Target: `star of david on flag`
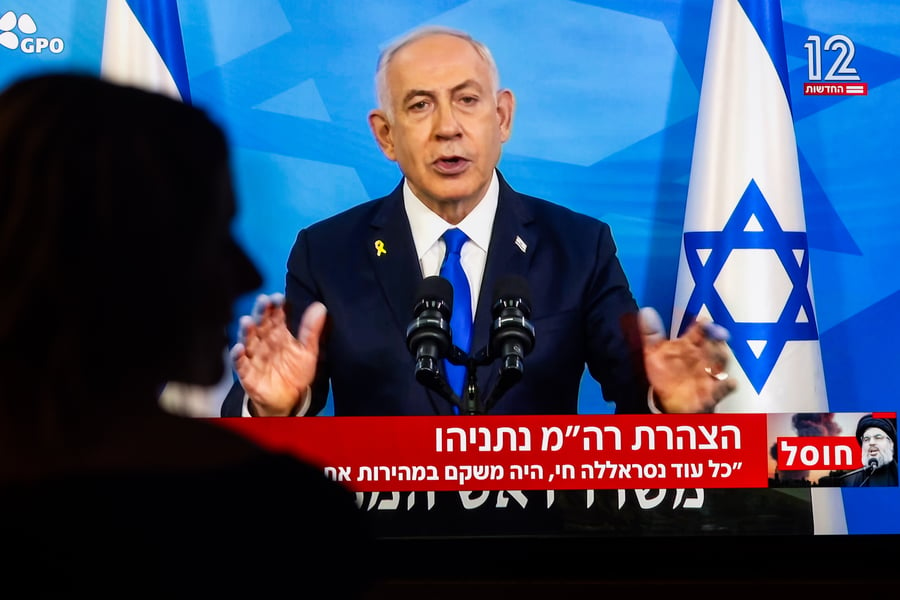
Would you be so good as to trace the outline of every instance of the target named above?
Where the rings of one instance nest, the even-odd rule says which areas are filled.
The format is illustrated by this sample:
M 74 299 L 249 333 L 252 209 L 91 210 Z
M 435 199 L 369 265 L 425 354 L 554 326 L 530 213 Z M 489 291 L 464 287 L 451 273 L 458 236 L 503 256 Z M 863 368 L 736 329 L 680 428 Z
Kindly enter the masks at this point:
M 702 85 L 672 319 L 672 336 L 680 334 L 695 318 L 711 319 L 729 329 L 731 357 L 727 369 L 738 388 L 717 405 L 717 412 L 828 412 L 828 407 L 816 319 L 811 262 L 808 245 L 779 0 L 714 0 Z M 810 503 L 815 533 L 847 533 L 840 489 L 810 489 Z
M 807 285 L 810 275 L 807 235 L 802 231 L 791 232 L 783 230 L 755 181 L 751 180 L 729 219 L 721 231 L 684 232 L 685 255 L 695 286 L 685 309 L 686 314 L 706 314 L 730 331 L 732 351 L 756 392 L 761 392 L 788 341 L 809 341 L 818 339 L 811 294 Z M 743 286 L 741 279 L 753 273 L 764 273 L 767 281 L 763 282 L 752 277 Z M 683 319 L 682 330 L 689 323 Z

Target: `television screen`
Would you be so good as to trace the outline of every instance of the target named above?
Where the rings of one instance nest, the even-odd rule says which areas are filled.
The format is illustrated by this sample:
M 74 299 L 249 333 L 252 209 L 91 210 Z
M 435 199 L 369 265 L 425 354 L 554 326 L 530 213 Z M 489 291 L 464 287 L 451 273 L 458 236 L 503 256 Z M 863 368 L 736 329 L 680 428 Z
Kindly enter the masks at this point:
M 299 230 L 393 191 L 403 179 L 397 165 L 383 154 L 370 128 L 368 113 L 377 106 L 374 69 L 381 50 L 420 25 L 439 25 L 466 31 L 490 49 L 503 87 L 515 94 L 514 120 L 497 168 L 515 192 L 548 200 L 608 224 L 637 306 L 656 308 L 666 334 L 677 337 L 692 317 L 709 317 L 729 330 L 729 374 L 738 386 L 710 415 L 621 415 L 586 368 L 572 414 L 519 414 L 503 406 L 504 396 L 475 414 L 455 416 L 426 406 L 406 416 L 349 416 L 331 393 L 315 418 L 221 419 L 222 423 L 275 448 L 297 453 L 356 491 L 360 510 L 370 513 L 376 535 L 419 567 L 428 560 L 407 549 L 430 543 L 507 542 L 504 551 L 574 548 L 583 556 L 666 554 L 679 567 L 691 562 L 678 548 L 751 548 L 761 569 L 780 546 L 818 558 L 885 537 L 893 544 L 900 529 L 898 481 L 879 486 L 867 447 L 877 433 L 858 430 L 867 417 L 889 425 L 895 454 L 897 399 L 890 382 L 900 356 L 893 337 L 900 329 L 900 204 L 896 201 L 900 30 L 893 1 L 788 0 L 778 3 L 737 0 L 574 1 L 570 0 L 375 1 L 199 0 L 147 3 L 108 0 L 7 0 L 0 8 L 0 85 L 39 72 L 73 70 L 123 78 L 116 61 L 143 44 L 158 53 L 149 63 L 130 63 L 132 82 L 175 94 L 208 112 L 229 135 L 239 207 L 235 230 L 264 276 L 260 293 L 284 292 L 286 264 Z M 217 419 L 234 376 L 214 390 L 168 390 L 173 407 L 196 417 Z M 236 305 L 231 341 L 238 342 L 238 316 L 252 312 L 254 296 Z M 543 347 L 545 326 L 534 326 L 534 353 L 556 352 Z M 397 329 L 403 331 L 415 316 L 412 302 Z M 713 571 L 727 572 L 726 557 L 715 555 Z M 150 18 L 148 11 L 169 7 L 166 17 Z M 471 556 L 472 572 L 488 568 Z M 392 251 L 375 243 L 373 256 Z M 515 242 L 526 255 L 527 239 Z

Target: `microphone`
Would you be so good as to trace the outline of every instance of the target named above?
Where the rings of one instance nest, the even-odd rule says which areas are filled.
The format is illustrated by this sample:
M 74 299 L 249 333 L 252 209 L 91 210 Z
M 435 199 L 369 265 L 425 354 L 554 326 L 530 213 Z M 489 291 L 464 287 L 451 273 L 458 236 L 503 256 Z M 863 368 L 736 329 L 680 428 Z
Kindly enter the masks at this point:
M 492 321 L 487 355 L 490 361 L 500 357 L 499 378 L 486 403 L 486 409 L 490 409 L 507 390 L 522 379 L 524 372 L 524 357 L 528 355 L 533 348 L 535 340 L 534 326 L 528 320 L 531 314 L 531 298 L 528 283 L 522 276 L 508 275 L 499 279 L 494 286 L 492 298 Z
M 535 340 L 534 327 L 528 320 L 531 314 L 531 298 L 528 283 L 523 277 L 515 275 L 507 275 L 498 280 L 493 288 L 492 315 L 489 350 L 491 358 L 501 358 L 500 375 L 509 379 L 511 383 L 519 382 L 524 371 L 524 358 L 533 348 Z
M 417 301 L 414 308 L 414 316 L 407 329 L 407 347 L 416 359 L 415 371 L 416 379 L 426 386 L 433 387 L 440 384 L 442 380 L 439 361 L 451 351 L 451 338 L 449 322 L 452 311 L 453 289 L 449 281 L 439 276 L 430 276 L 421 281 L 417 294 Z

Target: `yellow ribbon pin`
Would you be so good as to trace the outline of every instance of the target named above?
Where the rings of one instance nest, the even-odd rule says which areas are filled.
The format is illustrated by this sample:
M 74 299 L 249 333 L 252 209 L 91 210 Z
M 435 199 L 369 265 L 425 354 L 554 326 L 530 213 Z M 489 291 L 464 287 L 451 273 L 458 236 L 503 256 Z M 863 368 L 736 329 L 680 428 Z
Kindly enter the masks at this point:
M 374 246 L 376 250 L 376 256 L 380 256 L 387 253 L 384 244 L 382 240 L 376 240 L 374 244 Z

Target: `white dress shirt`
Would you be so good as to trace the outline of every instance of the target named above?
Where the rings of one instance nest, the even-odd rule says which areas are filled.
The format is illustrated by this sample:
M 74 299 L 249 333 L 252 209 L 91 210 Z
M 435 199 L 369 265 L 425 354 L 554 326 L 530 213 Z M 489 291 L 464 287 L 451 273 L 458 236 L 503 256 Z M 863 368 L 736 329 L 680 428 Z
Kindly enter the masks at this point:
M 461 263 L 470 285 L 473 317 L 476 311 L 499 196 L 499 183 L 495 171 L 485 195 L 472 211 L 457 225 L 450 224 L 426 207 L 413 193 L 405 181 L 403 188 L 404 207 L 410 224 L 414 243 L 423 278 L 439 274 L 447 247 L 441 237 L 447 229 L 455 227 L 464 232 L 469 239 L 464 244 L 461 250 Z

